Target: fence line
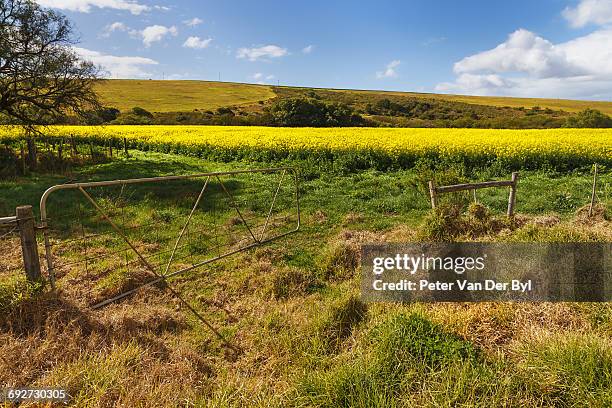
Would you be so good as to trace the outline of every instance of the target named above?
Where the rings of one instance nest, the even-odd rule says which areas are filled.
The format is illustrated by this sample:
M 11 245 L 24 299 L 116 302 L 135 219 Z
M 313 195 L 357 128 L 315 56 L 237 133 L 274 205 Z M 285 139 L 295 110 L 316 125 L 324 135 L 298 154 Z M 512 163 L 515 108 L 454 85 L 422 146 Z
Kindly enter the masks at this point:
M 431 205 L 434 210 L 437 206 L 437 196 L 442 194 L 461 191 L 472 190 L 474 191 L 478 189 L 497 187 L 510 187 L 510 191 L 508 201 L 507 215 L 510 217 L 514 215 L 514 211 L 516 202 L 516 195 L 519 172 L 513 172 L 511 176 L 511 180 L 493 181 L 460 184 L 444 186 L 436 186 L 434 181 L 430 180 L 428 184 L 430 196 Z

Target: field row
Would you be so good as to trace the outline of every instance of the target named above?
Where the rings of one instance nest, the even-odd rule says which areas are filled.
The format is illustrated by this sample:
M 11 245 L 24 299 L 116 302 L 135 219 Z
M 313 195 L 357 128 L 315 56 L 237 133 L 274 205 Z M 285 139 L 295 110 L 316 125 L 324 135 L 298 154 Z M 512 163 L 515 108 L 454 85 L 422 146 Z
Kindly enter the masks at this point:
M 131 148 L 177 153 L 224 160 L 244 159 L 262 161 L 290 159 L 310 160 L 315 162 L 328 161 L 348 169 L 371 168 L 385 169 L 411 167 L 421 159 L 432 160 L 441 163 L 458 163 L 470 166 L 501 165 L 505 168 L 526 169 L 551 168 L 567 170 L 597 162 L 606 165 L 612 164 L 612 129 L 489 130 L 483 129 L 298 128 L 241 127 L 213 126 L 57 126 L 44 129 L 49 138 L 104 145 L 110 143 L 121 145 L 125 139 Z M 7 142 L 17 140 L 20 136 L 19 129 L 0 129 L 0 140 Z

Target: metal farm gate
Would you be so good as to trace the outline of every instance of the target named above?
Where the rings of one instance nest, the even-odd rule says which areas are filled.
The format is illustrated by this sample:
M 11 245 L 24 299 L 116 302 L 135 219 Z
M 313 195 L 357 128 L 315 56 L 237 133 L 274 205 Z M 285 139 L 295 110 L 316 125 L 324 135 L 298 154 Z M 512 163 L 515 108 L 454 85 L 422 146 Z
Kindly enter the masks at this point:
M 158 284 L 168 290 L 224 341 L 223 337 L 187 302 L 171 286 L 167 279 L 180 275 L 185 276 L 201 267 L 232 255 L 273 241 L 300 230 L 299 183 L 297 171 L 292 168 L 267 168 L 265 169 L 245 170 L 55 185 L 43 193 L 40 202 L 40 222 L 44 243 L 44 258 L 41 262 L 53 289 L 58 286 L 67 291 L 78 285 L 80 289 L 78 296 L 91 308 L 99 308 L 128 296 L 145 287 Z

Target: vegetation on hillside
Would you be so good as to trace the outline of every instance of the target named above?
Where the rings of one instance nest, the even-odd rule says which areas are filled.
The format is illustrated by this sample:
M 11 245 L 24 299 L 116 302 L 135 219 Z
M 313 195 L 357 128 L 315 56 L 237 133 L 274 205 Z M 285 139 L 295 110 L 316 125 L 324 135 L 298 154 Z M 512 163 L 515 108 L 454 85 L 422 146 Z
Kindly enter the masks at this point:
M 278 95 L 282 95 L 285 90 L 295 96 L 293 92 L 304 93 L 332 92 L 336 94 L 345 94 L 350 97 L 363 99 L 382 98 L 392 99 L 395 97 L 438 100 L 496 107 L 505 107 L 529 109 L 535 106 L 547 109 L 572 113 L 590 108 L 599 110 L 609 115 L 612 114 L 612 102 L 598 101 L 482 96 L 453 95 L 391 91 L 343 90 L 312 88 L 304 88 L 208 81 L 168 80 L 109 80 L 98 83 L 98 91 L 104 104 L 117 107 L 125 112 L 134 106 L 141 106 L 152 112 L 189 112 L 195 109 L 202 111 L 213 111 L 219 107 L 235 106 L 263 102 Z
M 580 112 L 575 115 L 568 117 L 565 123 L 565 127 L 572 128 L 612 128 L 612 118 L 608 116 L 597 110 L 591 109 L 587 109 L 581 112 Z
M 49 119 L 48 123 L 79 124 L 134 124 L 253 126 L 309 126 L 313 127 L 342 126 L 397 127 L 505 128 L 518 129 L 571 127 L 611 127 L 607 112 L 612 112 L 612 103 L 580 101 L 535 100 L 511 98 L 461 97 L 453 95 L 420 94 L 412 93 L 318 89 L 194 81 L 106 80 L 95 86 L 106 107 L 89 113 L 82 120 L 71 117 Z M 135 106 L 151 113 L 151 117 L 133 113 Z M 109 110 L 118 110 L 117 115 L 108 115 Z

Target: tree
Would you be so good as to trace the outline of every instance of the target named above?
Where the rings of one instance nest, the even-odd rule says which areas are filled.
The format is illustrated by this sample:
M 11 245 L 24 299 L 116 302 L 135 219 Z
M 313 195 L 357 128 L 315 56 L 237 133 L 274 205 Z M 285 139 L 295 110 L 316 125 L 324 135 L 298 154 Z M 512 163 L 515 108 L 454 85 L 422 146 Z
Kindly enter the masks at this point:
M 112 107 L 103 107 L 98 111 L 96 113 L 104 123 L 110 122 L 114 120 L 119 116 L 120 112 L 120 110 L 116 108 Z
M 0 0 L 0 114 L 10 124 L 23 126 L 29 135 L 33 132 L 37 132 L 38 126 L 53 123 L 53 118 L 71 114 L 86 118 L 89 111 L 99 109 L 100 105 L 93 87 L 99 76 L 99 70 L 90 62 L 82 61 L 72 47 L 76 43 L 70 21 L 63 15 L 54 11 L 42 8 L 31 0 Z M 35 162 L 35 146 L 30 136 L 28 142 L 29 158 Z
M 270 112 L 273 118 L 274 123 L 281 126 L 299 127 L 300 126 L 322 127 L 337 126 L 360 126 L 363 122 L 363 118 L 354 112 L 351 108 L 346 105 L 335 103 L 326 103 L 316 99 L 300 98 L 289 98 L 278 101 L 271 107 Z
M 569 117 L 566 121 L 564 127 L 573 128 L 612 128 L 612 118 L 605 114 L 597 110 L 593 109 L 586 109 L 574 115 Z

